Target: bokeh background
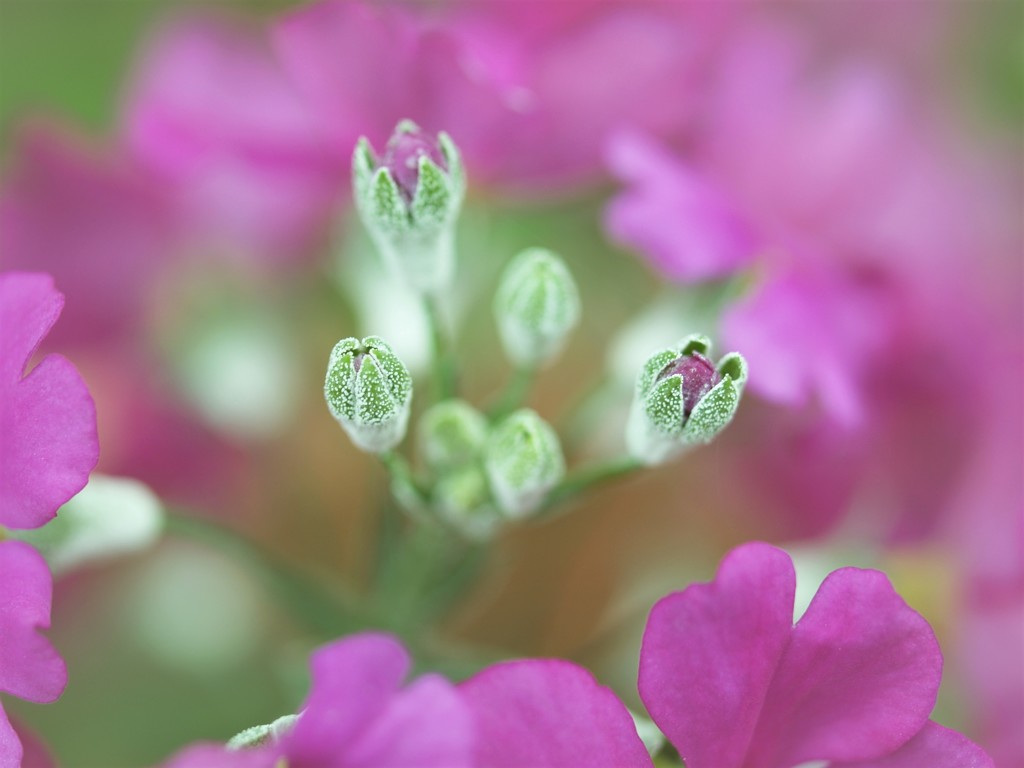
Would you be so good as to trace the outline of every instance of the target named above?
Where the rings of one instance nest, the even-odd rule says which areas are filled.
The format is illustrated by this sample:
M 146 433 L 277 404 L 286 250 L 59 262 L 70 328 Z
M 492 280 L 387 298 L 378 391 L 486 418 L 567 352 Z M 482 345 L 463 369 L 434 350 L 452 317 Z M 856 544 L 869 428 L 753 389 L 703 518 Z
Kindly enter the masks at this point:
M 422 666 L 463 677 L 482 660 L 508 656 L 562 656 L 585 664 L 636 709 L 635 666 L 646 613 L 658 596 L 711 576 L 724 551 L 743 541 L 765 538 L 793 552 L 808 597 L 828 570 L 848 564 L 882 568 L 939 633 L 948 663 L 935 719 L 974 737 L 1008 768 L 1024 765 L 1024 579 L 1021 502 L 1024 4 L 933 0 L 692 4 L 517 3 L 337 4 L 350 27 L 393 43 L 326 42 L 289 71 L 326 72 L 329 125 L 289 116 L 295 98 L 265 35 L 306 6 L 287 2 L 176 3 L 127 0 L 0 0 L 0 267 L 51 271 L 66 297 L 66 312 L 45 346 L 75 361 L 99 406 L 102 473 L 140 479 L 178 516 L 216 521 L 311 580 L 390 605 L 373 623 L 403 634 Z M 449 298 L 466 398 L 486 403 L 510 372 L 491 320 L 491 294 L 502 264 L 524 246 L 544 245 L 563 255 L 579 281 L 585 318 L 559 363 L 540 377 L 529 402 L 561 429 L 571 465 L 616 452 L 638 357 L 690 329 L 710 331 L 720 352 L 745 339 L 755 376 L 736 423 L 712 446 L 588 496 L 554 521 L 511 528 L 494 543 L 466 591 L 428 631 L 407 621 L 413 595 L 377 579 L 379 554 L 403 523 L 386 510 L 385 474 L 348 442 L 324 408 L 321 392 L 326 355 L 340 337 L 380 332 L 422 371 L 426 346 L 417 309 L 380 270 L 344 192 L 349 134 L 368 133 L 378 148 L 404 107 L 429 128 L 449 130 L 466 152 L 471 188 L 459 229 L 459 285 Z M 293 710 L 304 696 L 307 652 L 328 638 L 263 577 L 265 568 L 214 535 L 173 529 L 146 551 L 77 569 L 58 579 L 51 636 L 68 662 L 70 683 L 59 704 L 3 703 L 42 734 L 63 766 L 93 768 L 154 764 L 190 740 L 220 739 Z M 693 265 L 686 248 L 719 208 L 691 202 L 690 187 L 635 160 L 650 139 L 662 170 L 682 166 L 725 193 L 752 230 L 734 267 Z M 451 47 L 460 62 L 473 55 L 512 106 L 532 103 L 548 122 L 503 122 L 482 106 L 480 80 L 449 73 Z M 633 189 L 642 213 L 615 219 L 608 205 Z M 859 418 L 844 417 L 836 376 L 857 392 Z M 426 26 L 412 47 L 394 17 Z M 858 238 L 885 217 L 885 237 Z

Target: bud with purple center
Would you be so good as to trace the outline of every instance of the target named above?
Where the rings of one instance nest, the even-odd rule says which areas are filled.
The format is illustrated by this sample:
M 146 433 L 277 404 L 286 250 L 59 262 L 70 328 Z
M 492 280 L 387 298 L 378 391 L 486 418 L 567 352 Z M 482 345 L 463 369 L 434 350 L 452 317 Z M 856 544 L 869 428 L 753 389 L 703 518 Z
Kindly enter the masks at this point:
M 710 341 L 705 336 L 691 335 L 672 348 L 660 351 L 649 358 L 639 374 L 626 433 L 627 447 L 632 456 L 647 465 L 663 463 L 692 445 L 709 442 L 733 419 L 747 378 L 747 366 L 743 357 L 736 352 L 725 355 L 715 367 L 706 355 L 710 349 Z
M 376 156 L 368 140 L 364 136 L 357 144 L 353 158 L 353 183 L 357 210 L 382 258 L 397 275 L 419 293 L 437 293 L 449 284 L 454 272 L 454 227 L 465 192 L 465 176 L 458 150 L 448 135 L 442 131 L 436 137 L 423 131 L 412 121 L 404 120 L 398 124 L 381 157 Z
M 379 453 L 389 451 L 400 443 L 406 432 L 412 394 L 412 379 L 407 368 L 383 340 L 375 336 L 368 336 L 361 341 L 353 337 L 340 340 L 331 352 L 325 383 L 325 398 L 330 411 L 356 445 L 364 451 Z

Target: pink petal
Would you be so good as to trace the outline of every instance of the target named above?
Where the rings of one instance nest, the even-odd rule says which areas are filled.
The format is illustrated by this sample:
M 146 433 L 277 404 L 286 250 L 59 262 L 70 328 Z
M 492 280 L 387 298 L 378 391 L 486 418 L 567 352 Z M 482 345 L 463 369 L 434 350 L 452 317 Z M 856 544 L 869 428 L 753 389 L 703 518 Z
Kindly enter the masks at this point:
M 91 341 L 137 332 L 139 315 L 145 307 L 148 285 L 169 253 L 174 238 L 163 192 L 147 177 L 117 158 L 104 157 L 80 138 L 36 122 L 19 130 L 13 170 L 0 191 L 0 260 L 6 269 L 45 270 L 74 298 L 65 309 L 64 321 L 55 329 L 54 338 L 64 341 Z
M 425 675 L 394 697 L 388 707 L 344 753 L 332 765 L 342 768 L 350 766 L 417 766 L 421 768 L 452 768 L 470 765 L 474 732 L 469 709 L 452 684 L 437 675 Z
M 930 721 L 912 739 L 892 754 L 873 760 L 850 763 L 831 763 L 830 768 L 995 768 L 995 763 L 979 746 L 960 734 Z
M 18 735 L 9 720 L 0 702 L 0 768 L 21 768 L 23 749 Z
M 63 691 L 67 681 L 67 672 L 64 662 L 49 641 L 36 632 L 49 627 L 52 590 L 51 575 L 43 558 L 29 545 L 16 541 L 0 541 L 0 584 L 4 585 L 0 595 L 0 690 L 37 703 L 48 703 L 57 699 Z
M 22 757 L 21 768 L 55 768 L 56 764 L 48 750 L 35 734 L 19 722 L 12 722 L 17 736 L 20 740 L 23 753 Z M 0 766 L 3 766 L 3 737 L 0 735 Z
M 251 749 L 229 750 L 220 745 L 208 744 L 199 744 L 188 747 L 175 755 L 163 764 L 163 768 L 274 768 L 280 756 L 278 750 L 261 748 Z
M 750 227 L 724 195 L 709 181 L 685 165 L 654 140 L 638 133 L 626 132 L 613 136 L 607 147 L 608 162 L 613 172 L 630 186 L 611 203 L 606 212 L 605 224 L 611 235 L 618 241 L 637 248 L 658 272 L 672 280 L 690 282 L 724 276 L 749 263 L 755 255 L 755 243 Z
M 54 288 L 53 279 L 50 275 L 42 273 L 14 272 L 0 275 L 0 328 L 4 328 L 0 340 L 0 381 L 5 387 L 20 381 L 31 356 L 56 322 L 64 305 L 64 296 Z
M 522 766 L 559 768 L 570 765 L 616 768 L 623 766 L 651 766 L 651 760 L 637 733 L 631 716 L 611 690 L 599 685 L 587 671 L 568 662 L 555 660 L 528 660 L 499 664 L 486 669 L 459 686 L 477 722 L 476 765 L 487 768 L 516 768 Z
M 312 658 L 313 685 L 300 719 L 282 741 L 282 749 L 291 763 L 324 766 L 395 765 L 456 766 L 468 763 L 472 734 L 468 713 L 451 685 L 439 677 L 425 676 L 405 690 L 400 688 L 410 666 L 410 658 L 398 641 L 389 635 L 366 633 L 333 643 L 317 651 Z
M 638 680 L 640 695 L 653 719 L 678 750 L 689 768 L 730 768 L 744 764 L 748 744 L 754 732 L 773 674 L 789 639 L 792 623 L 795 583 L 793 563 L 785 552 L 763 543 L 752 543 L 734 549 L 722 562 L 713 583 L 695 585 L 661 599 L 651 611 L 643 639 Z
M 269 44 L 258 28 L 216 17 L 198 17 L 167 25 L 148 49 L 126 108 L 127 143 L 142 165 L 167 182 L 188 235 L 202 245 L 234 253 L 285 258 L 305 248 L 326 222 L 342 182 L 339 165 L 330 163 L 323 140 L 310 113 L 271 52 Z
M 927 621 L 906 604 L 881 572 L 846 567 L 827 576 L 805 614 L 792 631 L 792 638 L 778 665 L 751 744 L 748 758 L 751 765 L 784 767 L 812 760 L 865 760 L 892 753 L 921 729 L 933 708 L 941 676 L 942 658 L 937 641 Z

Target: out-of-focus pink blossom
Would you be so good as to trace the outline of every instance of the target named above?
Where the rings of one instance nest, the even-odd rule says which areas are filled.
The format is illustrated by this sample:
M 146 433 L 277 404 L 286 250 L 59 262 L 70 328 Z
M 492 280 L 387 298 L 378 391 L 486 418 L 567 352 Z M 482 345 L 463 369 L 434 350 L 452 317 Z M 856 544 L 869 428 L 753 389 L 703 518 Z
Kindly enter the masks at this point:
M 58 355 L 47 355 L 27 376 L 23 375 L 36 349 L 57 320 L 64 305 L 64 296 L 54 288 L 52 278 L 45 273 L 0 273 L 0 411 L 0 524 L 14 528 L 39 528 L 54 516 L 58 508 L 84 487 L 99 455 L 95 406 L 84 381 L 70 361 Z
M 148 47 L 129 91 L 123 119 L 125 140 L 132 157 L 169 187 L 181 226 L 193 246 L 245 257 L 292 259 L 301 254 L 324 229 L 335 205 L 344 165 L 332 165 L 316 123 L 274 57 L 260 29 L 227 19 L 197 17 L 166 25 Z
M 49 570 L 43 558 L 29 545 L 15 541 L 0 541 L 0 619 L 0 692 L 38 703 L 51 703 L 61 696 L 67 681 L 67 671 L 64 662 L 50 643 L 37 630 L 49 628 L 52 591 L 52 582 Z M 0 767 L 17 768 L 22 765 L 23 748 L 19 736 L 0 706 Z M 39 750 L 32 745 L 31 750 L 32 759 L 39 759 Z
M 390 636 L 368 633 L 334 642 L 315 652 L 311 658 L 312 688 L 297 722 L 277 742 L 241 752 L 206 745 L 189 748 L 168 762 L 168 768 L 240 767 L 269 768 L 283 758 L 288 764 L 308 768 L 339 768 L 370 765 L 413 765 L 437 768 L 470 765 L 473 742 L 472 718 L 455 687 L 437 675 L 425 675 L 403 688 L 412 661 L 397 641 Z
M 545 768 L 582 764 L 598 767 L 652 766 L 651 760 L 628 711 L 611 690 L 601 687 L 587 671 L 571 663 L 558 660 L 525 660 L 496 664 L 460 685 L 459 689 L 475 718 L 476 742 L 474 765 L 484 768 L 516 768 L 521 765 Z
M 860 766 L 908 765 L 924 754 L 937 756 L 934 766 L 992 766 L 982 751 L 955 732 L 927 725 L 941 678 L 942 656 L 929 624 L 897 595 L 883 573 L 849 568 L 837 570 L 825 579 L 803 617 L 793 626 L 795 574 L 789 555 L 767 544 L 753 543 L 737 548 L 725 557 L 713 583 L 694 585 L 662 599 L 653 607 L 644 635 L 639 674 L 639 692 L 652 717 L 691 768 L 785 767 L 813 760 Z
M 0 192 L 0 262 L 4 269 L 44 270 L 52 274 L 62 287 L 76 297 L 52 337 L 59 342 L 99 342 L 136 333 L 148 296 L 147 288 L 170 253 L 173 234 L 166 201 L 152 181 L 119 158 L 107 157 L 45 124 L 33 123 L 22 128 L 11 173 Z
M 608 144 L 608 163 L 615 174 L 630 185 L 608 208 L 605 223 L 612 237 L 621 242 L 635 247 L 664 277 L 681 282 L 692 282 L 726 276 L 751 262 L 755 258 L 757 245 L 750 226 L 728 199 L 710 180 L 689 169 L 678 159 L 650 138 L 637 132 L 617 134 Z

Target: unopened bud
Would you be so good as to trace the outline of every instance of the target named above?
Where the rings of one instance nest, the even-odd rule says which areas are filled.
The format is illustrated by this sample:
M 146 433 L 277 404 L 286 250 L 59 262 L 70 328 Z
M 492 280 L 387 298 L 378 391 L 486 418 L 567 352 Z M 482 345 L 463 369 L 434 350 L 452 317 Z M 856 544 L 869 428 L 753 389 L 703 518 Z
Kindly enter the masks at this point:
M 487 436 L 487 421 L 481 413 L 463 400 L 447 400 L 432 406 L 422 415 L 417 432 L 420 454 L 427 466 L 436 471 L 444 470 L 463 465 L 475 460 L 479 455 Z
M 361 138 L 357 144 L 353 159 L 353 181 L 356 205 L 363 222 L 383 259 L 395 273 L 417 291 L 431 293 L 444 288 L 451 280 L 454 270 L 454 226 L 465 192 L 464 172 L 457 148 L 446 133 L 442 132 L 435 137 L 424 132 L 413 122 L 405 120 L 398 124 L 381 158 L 376 156 L 367 139 Z
M 563 478 L 565 471 L 565 463 L 558 437 L 553 428 L 532 410 L 522 409 L 510 415 L 494 428 L 485 447 L 484 464 L 494 498 L 501 510 L 511 517 L 524 517 L 539 507 L 549 490 Z
M 685 339 L 675 348 L 663 350 L 650 357 L 639 374 L 627 429 L 627 446 L 631 455 L 647 464 L 657 464 L 668 460 L 688 446 L 710 442 L 734 417 L 747 376 L 747 367 L 744 358 L 736 352 L 723 356 L 716 369 L 706 356 L 711 344 L 706 337 L 695 335 Z
M 406 367 L 383 340 L 374 335 L 363 339 L 349 338 L 339 341 L 331 353 L 325 383 L 325 396 L 329 409 L 357 446 L 363 450 L 378 453 L 390 450 L 400 443 L 406 432 L 412 394 L 412 379 Z
M 504 520 L 494 505 L 486 475 L 477 462 L 451 471 L 441 476 L 435 486 L 433 493 L 433 503 L 439 515 L 450 525 L 458 529 L 468 538 L 476 540 L 485 540 L 493 536 Z
M 539 248 L 531 248 L 520 253 L 508 264 L 501 278 L 495 300 L 494 310 L 501 338 L 507 354 L 514 364 L 522 367 L 535 368 L 551 360 L 561 349 L 569 333 L 579 320 L 580 302 L 577 288 L 571 274 L 561 258 L 549 251 Z

